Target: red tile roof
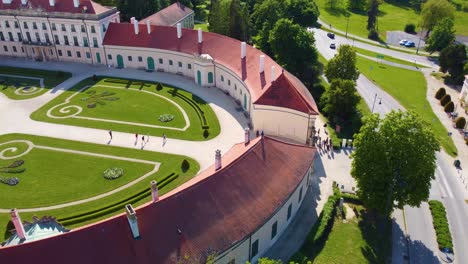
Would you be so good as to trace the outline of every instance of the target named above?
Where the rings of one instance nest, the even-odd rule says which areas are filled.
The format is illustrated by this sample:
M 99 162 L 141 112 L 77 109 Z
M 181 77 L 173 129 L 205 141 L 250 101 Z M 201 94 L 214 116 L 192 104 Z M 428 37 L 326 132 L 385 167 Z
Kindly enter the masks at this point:
M 85 227 L 73 230 L 68 233 L 43 240 L 0 249 L 0 263 L 137 263 L 175 263 L 178 256 L 188 256 L 197 262 L 204 262 L 206 256 L 214 252 L 220 253 L 246 238 L 266 222 L 289 197 L 298 186 L 313 162 L 316 149 L 305 146 L 289 144 L 271 138 L 255 139 L 248 145 L 238 144 L 223 158 L 224 167 L 216 172 L 211 168 L 201 175 L 194 178 L 192 182 L 181 190 L 164 195 L 157 203 L 149 203 L 136 210 L 138 219 L 141 238 L 137 240 L 133 239 L 126 216 L 122 215 Z
M 296 110 L 300 112 L 313 114 L 316 115 L 319 113 L 314 102 L 311 96 L 311 101 L 306 100 L 303 96 L 287 77 L 287 73 L 283 72 L 272 84 L 270 88 L 256 101 L 253 103 L 261 105 L 272 105 Z M 313 101 L 313 104 L 309 103 Z
M 192 13 L 193 13 L 193 10 L 189 8 L 178 2 L 173 4 L 148 17 L 141 20 L 140 23 L 142 24 L 146 24 L 146 20 L 150 20 L 151 25 L 155 25 L 172 26 L 174 25 L 183 18 Z
M 263 93 L 271 87 L 270 76 L 271 65 L 276 67 L 276 79 L 283 68 L 269 57 L 259 50 L 247 44 L 246 51 L 247 55 L 245 59 L 240 59 L 240 41 L 218 34 L 207 32 L 203 32 L 203 43 L 198 44 L 198 35 L 196 30 L 182 28 L 183 35 L 181 39 L 177 38 L 176 27 L 162 26 L 151 26 L 151 34 L 147 34 L 147 30 L 146 25 L 139 24 L 139 34 L 135 36 L 133 25 L 126 23 L 111 23 L 105 36 L 103 44 L 107 46 L 118 46 L 139 47 L 161 49 L 175 51 L 190 54 L 209 54 L 218 63 L 230 69 L 240 77 L 246 84 L 249 89 L 253 103 L 261 97 Z M 318 113 L 316 104 L 312 97 L 301 82 L 291 74 L 287 73 L 284 76 L 289 80 L 288 85 L 292 85 L 299 93 L 307 103 L 307 111 L 304 113 Z M 265 55 L 265 72 L 259 73 L 259 55 Z M 275 106 L 276 102 L 271 102 L 271 105 Z
M 77 13 L 83 13 L 83 8 L 86 7 L 86 14 L 100 14 L 105 12 L 109 10 L 109 8 L 89 0 L 80 0 L 80 5 L 77 9 L 74 6 L 73 0 L 55 0 L 55 6 L 51 7 L 48 0 L 28 0 L 25 6 L 22 5 L 21 0 L 12 0 L 12 3 L 8 4 L 4 4 L 3 1 L 0 1 L 0 10 L 16 9 L 25 8 L 38 9 L 42 9 L 48 12 L 54 12 Z

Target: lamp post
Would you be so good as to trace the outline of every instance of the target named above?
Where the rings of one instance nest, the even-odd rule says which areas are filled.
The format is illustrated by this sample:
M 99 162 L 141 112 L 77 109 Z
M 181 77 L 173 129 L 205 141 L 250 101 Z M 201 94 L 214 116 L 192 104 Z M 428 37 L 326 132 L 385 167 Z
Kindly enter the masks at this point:
M 373 105 L 372 108 L 371 113 L 373 113 L 377 97 L 377 92 L 374 97 Z M 377 104 L 381 105 L 382 101 L 381 103 L 381 99 L 383 98 L 379 97 L 379 103 Z
M 348 29 L 349 23 L 349 19 L 350 15 L 348 13 L 347 17 L 347 21 L 346 32 L 345 37 L 347 38 Z

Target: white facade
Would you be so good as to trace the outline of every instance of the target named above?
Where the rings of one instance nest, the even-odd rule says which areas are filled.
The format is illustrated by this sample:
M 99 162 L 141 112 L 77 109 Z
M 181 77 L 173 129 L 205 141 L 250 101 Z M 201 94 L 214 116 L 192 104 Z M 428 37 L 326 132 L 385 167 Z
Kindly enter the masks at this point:
M 312 165 L 304 176 L 301 182 L 291 194 L 290 196 L 275 213 L 274 215 L 253 233 L 251 234 L 245 239 L 234 245 L 229 249 L 224 252 L 218 253 L 214 263 L 221 264 L 246 263 L 248 260 L 252 263 L 256 263 L 278 239 L 286 229 L 296 214 L 301 205 L 308 190 L 312 182 L 312 176 L 314 172 L 313 165 Z
M 119 13 L 114 7 L 107 12 L 97 15 L 82 13 L 75 14 L 69 13 L 50 13 L 27 9 L 13 10 L 0 10 L 0 55 L 31 58 L 35 60 L 42 60 L 46 61 L 51 60 L 70 61 L 94 64 L 105 64 L 104 53 L 102 42 L 109 23 L 114 22 L 120 22 Z

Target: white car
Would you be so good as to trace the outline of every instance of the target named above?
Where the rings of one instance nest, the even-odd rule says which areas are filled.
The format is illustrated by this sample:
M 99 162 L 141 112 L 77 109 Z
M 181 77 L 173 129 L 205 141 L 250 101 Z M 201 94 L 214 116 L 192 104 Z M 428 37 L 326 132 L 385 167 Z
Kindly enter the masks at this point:
M 400 41 L 399 44 L 399 45 L 403 46 L 409 41 L 405 39 L 404 39 Z

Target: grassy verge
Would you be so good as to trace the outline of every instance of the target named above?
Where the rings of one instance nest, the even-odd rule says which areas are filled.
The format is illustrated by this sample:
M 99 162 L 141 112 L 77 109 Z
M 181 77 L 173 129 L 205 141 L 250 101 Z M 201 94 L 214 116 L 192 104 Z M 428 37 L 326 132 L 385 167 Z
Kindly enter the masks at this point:
M 389 220 L 383 220 L 378 218 L 372 213 L 366 210 L 357 199 L 354 195 L 346 195 L 344 198 L 347 206 L 353 209 L 355 216 L 351 219 L 344 220 L 341 213 L 338 214 L 337 203 L 342 196 L 336 189 L 334 195 L 330 196 L 321 213 L 300 250 L 294 255 L 290 261 L 294 263 L 307 264 L 309 260 L 313 263 L 388 263 L 391 256 L 391 229 L 384 226 L 389 227 Z M 346 216 L 346 207 L 344 207 L 344 213 Z
M 19 95 L 15 94 L 16 87 L 35 86 L 40 89 L 39 80 L 33 80 L 20 78 L 6 77 L 0 76 L 0 79 L 4 79 L 4 83 L 0 83 L 0 92 L 4 93 L 8 98 L 16 100 L 23 100 L 33 98 L 41 95 L 47 92 L 59 84 L 63 82 L 72 76 L 71 73 L 59 71 L 52 71 L 40 70 L 25 68 L 16 68 L 12 67 L 0 66 L 0 74 L 4 74 L 21 76 L 39 78 L 44 78 L 44 89 L 36 93 L 32 93 L 29 95 Z
M 457 156 L 457 149 L 453 142 L 452 138 L 448 136 L 448 131 L 433 112 L 429 103 L 426 99 L 426 80 L 421 72 L 394 67 L 387 65 L 379 65 L 377 62 L 357 56 L 357 65 L 361 73 L 377 84 L 381 88 L 388 93 L 407 109 L 413 109 L 430 125 L 438 138 L 442 147 L 447 153 L 453 157 Z
M 195 29 L 201 28 L 203 30 L 201 31 L 209 32 L 208 25 L 209 24 L 205 23 L 196 22 L 194 26 Z
M 167 85 L 163 85 L 162 89 L 157 89 L 156 83 L 136 80 L 108 78 L 99 76 L 96 81 L 91 78 L 85 79 L 30 115 L 33 120 L 77 126 L 87 127 L 156 136 L 161 137 L 163 133 L 172 138 L 200 141 L 215 138 L 220 132 L 220 125 L 216 115 L 209 105 L 200 98 L 185 90 Z M 168 107 L 163 107 L 169 103 L 158 96 L 172 100 L 185 110 L 191 125 L 185 131 L 145 126 L 145 124 L 177 127 L 182 115 L 176 120 L 163 124 L 159 122 L 158 118 L 160 113 L 170 113 Z M 73 118 L 51 118 L 47 116 L 48 111 L 54 107 L 64 102 L 74 94 L 76 98 L 71 98 L 71 102 L 59 108 L 72 105 L 79 105 L 83 110 L 78 116 L 94 117 L 119 121 L 139 123 L 144 125 L 107 122 L 96 120 Z M 93 91 L 94 87 L 89 88 L 84 91 L 77 92 L 87 85 L 96 85 L 94 84 L 123 88 L 127 89 L 106 89 L 110 92 L 113 92 L 112 97 L 118 97 L 120 100 L 101 100 L 103 104 L 96 103 L 94 108 L 88 108 L 89 102 L 81 100 L 87 97 L 93 97 L 86 92 Z M 57 109 L 51 112 L 54 116 L 64 116 Z M 141 93 L 142 90 L 157 95 L 157 97 L 147 93 Z M 170 105 L 176 112 L 180 112 L 174 105 Z M 102 94 L 102 89 L 95 94 Z M 164 104 L 157 104 L 163 100 Z M 122 107 L 126 110 L 121 112 Z M 182 127 L 186 124 L 183 122 Z M 69 109 L 73 111 L 77 109 Z
M 404 65 L 413 66 L 423 68 L 428 68 L 428 67 L 415 63 L 393 57 L 385 55 L 384 56 L 383 62 L 384 61 L 392 62 Z M 368 56 L 372 57 L 377 58 L 377 55 L 382 55 L 382 54 L 364 49 L 356 47 L 353 47 L 353 48 L 357 53 Z
M 366 28 L 368 16 L 366 12 L 357 13 L 348 11 L 346 8 L 347 1 L 338 2 L 335 9 L 330 8 L 329 1 L 327 0 L 317 0 L 316 3 L 320 11 L 320 18 L 325 21 L 327 25 L 331 23 L 333 27 L 345 31 L 347 27 L 349 33 L 362 37 L 367 38 L 368 32 Z M 386 31 L 403 31 L 406 24 L 412 23 L 417 25 L 420 20 L 420 15 L 410 6 L 400 1 L 385 1 L 379 6 L 380 14 L 378 18 L 378 26 L 381 39 L 386 39 Z M 467 13 L 460 11 L 455 11 L 455 29 L 457 34 L 464 35 L 468 35 L 468 17 Z M 346 16 L 349 15 L 349 23 Z M 415 30 L 419 31 L 419 27 Z
M 448 222 L 444 205 L 440 201 L 433 200 L 429 201 L 429 205 L 431 213 L 433 219 L 433 223 L 436 234 L 437 240 L 438 245 L 441 250 L 446 248 L 453 252 L 453 246 L 452 239 Z
M 89 212 L 131 197 L 139 192 L 148 189 L 150 181 L 155 180 L 163 183 L 164 178 L 172 173 L 180 175 L 160 189 L 160 195 L 164 194 L 175 188 L 193 177 L 200 169 L 199 164 L 194 160 L 187 157 L 141 150 L 101 145 L 43 137 L 18 134 L 8 134 L 0 137 L 2 142 L 20 139 L 29 140 L 40 145 L 61 148 L 75 149 L 84 151 L 145 160 L 161 161 L 161 165 L 158 171 L 144 180 L 128 188 L 107 197 L 86 203 L 60 209 L 37 212 L 25 213 L 21 213 L 22 219 L 26 221 L 31 220 L 33 215 L 41 216 L 53 216 L 59 219 L 65 218 Z M 65 225 L 69 228 L 73 228 L 101 220 L 124 211 L 123 207 L 118 208 L 89 219 L 81 219 L 81 221 Z M 8 227 L 9 215 L 6 213 L 0 213 L 0 232 L 5 238 L 9 236 Z M 145 196 L 133 203 L 134 207 L 140 205 L 150 200 L 150 196 Z M 181 165 L 184 159 L 188 160 L 190 165 L 188 169 L 184 171 Z M 15 207 L 20 208 L 24 208 L 21 201 L 17 201 Z M 68 190 L 69 185 L 62 185 L 63 190 Z M 41 181 L 37 182 L 37 189 L 40 189 Z M 96 176 L 102 178 L 102 175 Z

